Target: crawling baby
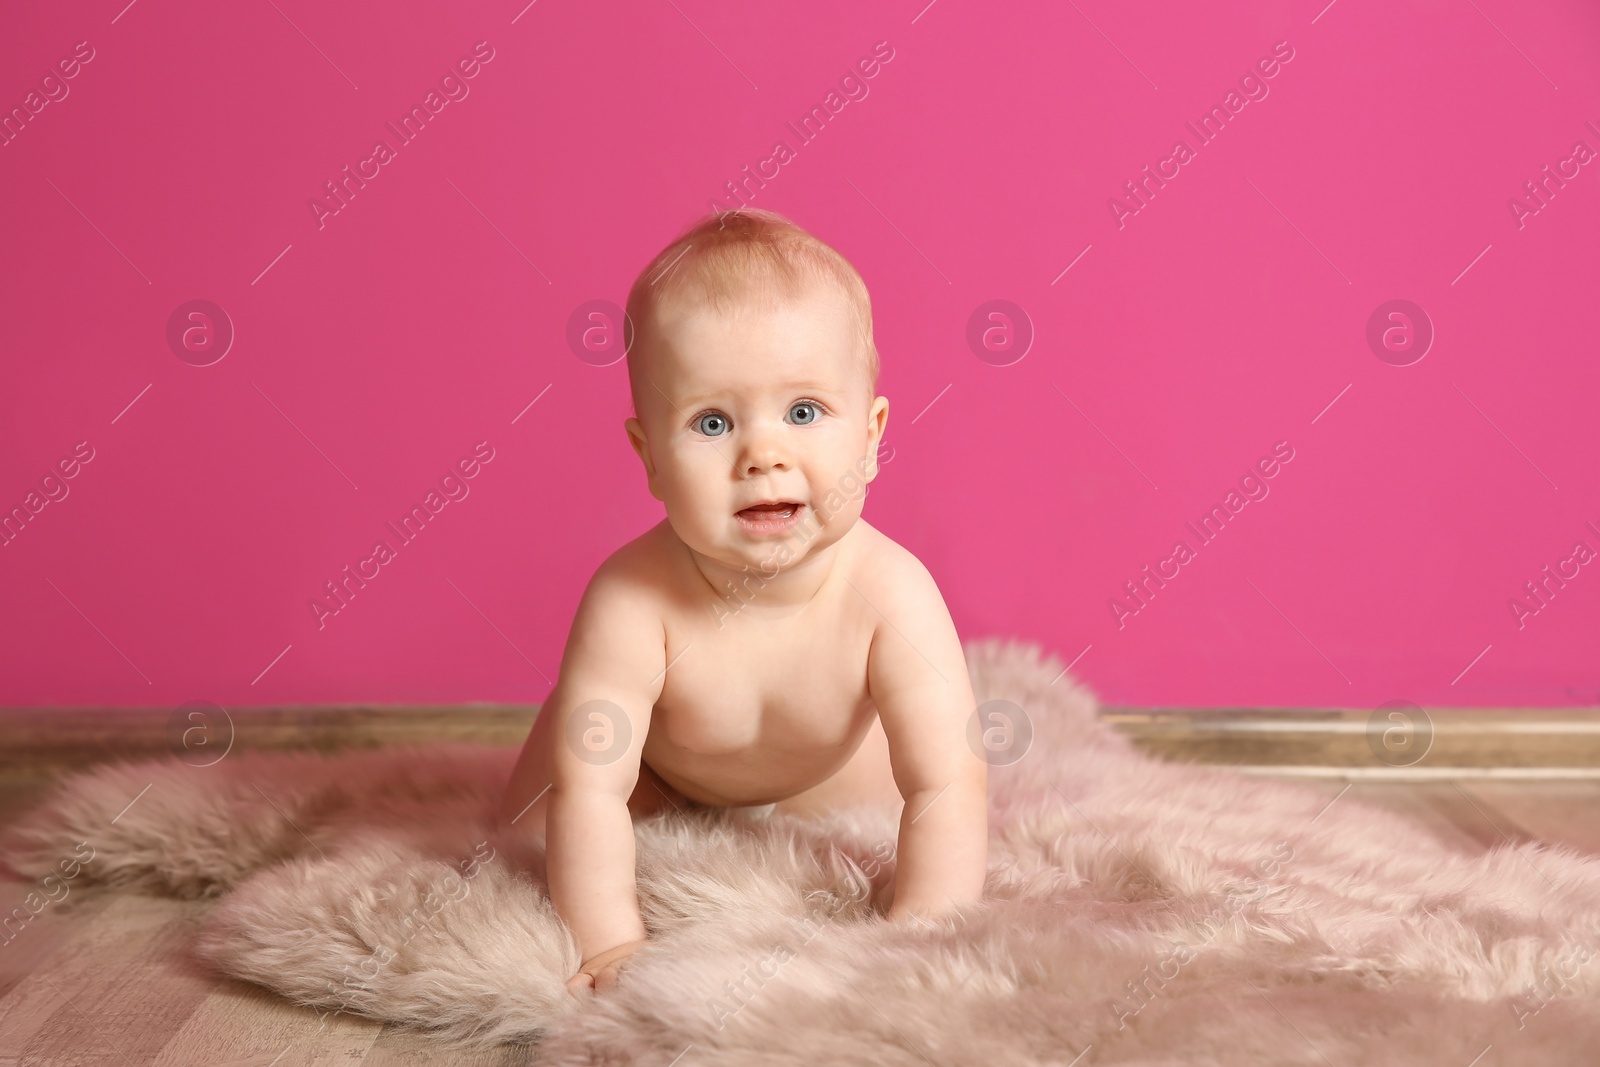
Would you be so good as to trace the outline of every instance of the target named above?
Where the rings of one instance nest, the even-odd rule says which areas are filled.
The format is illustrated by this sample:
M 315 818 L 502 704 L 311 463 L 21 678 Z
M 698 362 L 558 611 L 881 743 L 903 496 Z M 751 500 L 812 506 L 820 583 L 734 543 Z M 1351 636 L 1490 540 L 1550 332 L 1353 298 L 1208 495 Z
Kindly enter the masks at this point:
M 887 916 L 895 922 L 943 915 L 980 897 L 987 867 L 986 763 L 966 741 L 975 704 L 958 636 L 935 581 L 917 558 L 861 518 L 866 483 L 874 480 L 889 400 L 875 395 L 878 372 L 868 293 L 859 275 L 836 251 L 775 213 L 747 209 L 711 215 L 664 249 L 633 284 L 626 309 L 635 332 L 627 356 L 634 412 L 624 427 L 667 518 L 607 558 L 588 582 L 572 625 L 556 684 L 541 708 L 508 784 L 499 818 L 507 831 L 543 839 L 550 898 L 577 940 L 584 961 L 568 988 L 609 989 L 625 960 L 647 940 L 635 889 L 634 819 L 669 808 L 762 806 L 802 817 L 862 804 L 899 811 L 896 872 Z

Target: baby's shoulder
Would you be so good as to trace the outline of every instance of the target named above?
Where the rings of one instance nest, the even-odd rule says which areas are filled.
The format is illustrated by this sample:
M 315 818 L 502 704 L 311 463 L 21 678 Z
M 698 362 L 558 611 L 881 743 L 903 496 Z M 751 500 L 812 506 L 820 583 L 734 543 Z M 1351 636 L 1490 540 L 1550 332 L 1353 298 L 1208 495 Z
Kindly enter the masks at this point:
M 651 569 L 647 545 L 641 544 L 642 538 L 627 543 L 610 554 L 592 573 L 579 600 L 568 641 L 569 649 L 577 649 L 579 654 L 610 655 L 620 648 L 660 650 L 664 648 L 665 619 L 660 575 Z
M 616 549 L 597 568 L 589 584 L 612 594 L 646 599 L 665 590 L 675 560 L 661 535 L 661 523 Z
M 660 600 L 655 594 L 660 581 L 652 579 L 652 570 L 648 561 L 648 551 L 641 536 L 616 549 L 597 566 L 585 583 L 576 614 L 575 625 L 613 625 L 620 617 L 628 617 L 643 623 L 647 617 L 660 614 L 654 609 Z
M 942 602 L 942 597 L 930 571 L 913 552 L 859 519 L 863 534 L 852 562 L 852 581 L 862 587 L 863 591 L 873 590 L 897 604 L 912 608 L 927 605 L 931 599 Z

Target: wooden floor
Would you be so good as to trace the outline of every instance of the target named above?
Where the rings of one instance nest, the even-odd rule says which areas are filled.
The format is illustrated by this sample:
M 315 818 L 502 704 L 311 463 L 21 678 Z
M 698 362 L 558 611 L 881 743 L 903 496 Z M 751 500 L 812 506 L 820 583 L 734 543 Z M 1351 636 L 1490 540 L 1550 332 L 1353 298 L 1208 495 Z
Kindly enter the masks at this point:
M 0 1065 L 237 1065 L 243 1067 L 294 1067 L 312 1064 L 519 1064 L 536 1062 L 534 1049 L 509 1047 L 478 1054 L 451 1053 L 429 1039 L 351 1016 L 327 1015 L 289 1005 L 261 988 L 209 975 L 185 953 L 207 905 L 136 895 L 73 889 L 66 899 L 47 908 L 0 951 Z M 1331 777 L 1291 779 L 1333 797 L 1340 793 L 1418 818 L 1469 850 L 1509 841 L 1543 840 L 1600 853 L 1600 780 L 1442 780 L 1418 782 L 1377 782 Z M 30 804 L 40 785 L 0 782 L 0 821 L 7 821 Z M 0 880 L 0 906 L 9 911 L 29 889 L 25 883 Z
M 451 1053 L 432 1040 L 349 1015 L 327 1015 L 288 1004 L 265 989 L 210 974 L 186 953 L 208 904 L 101 890 L 72 889 L 65 899 L 46 908 L 0 950 L 0 1067 L 27 1065 L 206 1067 L 304 1067 L 311 1064 L 414 1065 L 430 1064 L 505 1065 L 536 1063 L 532 1048 L 507 1047 L 476 1054 Z M 26 809 L 43 786 L 0 782 L 0 824 Z M 9 912 L 32 887 L 0 871 L 0 907 Z

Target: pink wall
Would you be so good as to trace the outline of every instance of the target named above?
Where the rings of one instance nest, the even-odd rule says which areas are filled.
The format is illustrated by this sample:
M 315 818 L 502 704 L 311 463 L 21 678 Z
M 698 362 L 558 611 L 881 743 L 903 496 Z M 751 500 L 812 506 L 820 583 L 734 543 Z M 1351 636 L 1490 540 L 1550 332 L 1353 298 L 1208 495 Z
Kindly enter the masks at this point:
M 1529 7 L 1500 0 L 1174 4 L 897 2 L 751 6 L 726 2 L 377 4 L 108 2 L 22 5 L 0 39 L 0 107 L 39 107 L 0 146 L 3 367 L 0 508 L 44 504 L 0 550 L 0 701 L 14 705 L 538 701 L 547 693 L 583 582 L 607 553 L 660 518 L 620 426 L 629 409 L 624 366 L 568 348 L 568 320 L 586 301 L 621 301 L 638 267 L 748 166 L 777 171 L 752 202 L 788 214 L 849 256 L 873 290 L 892 450 L 865 514 L 931 567 L 964 636 L 1015 635 L 1047 645 L 1112 702 L 1199 705 L 1562 705 L 1600 702 L 1600 523 L 1594 311 L 1600 244 L 1600 14 L 1578 0 Z M 485 458 L 413 544 L 386 528 L 477 448 Z M 384 538 L 396 554 L 321 627 L 308 602 Z M 810 144 L 790 128 L 877 45 L 883 60 Z M 985 348 L 969 324 L 994 299 L 1021 309 L 1011 347 Z M 169 323 L 197 299 L 219 308 L 235 335 L 218 361 L 222 323 L 169 343 Z M 1187 527 L 1242 482 L 1255 494 L 1208 544 Z M 336 213 L 307 206 L 347 166 L 371 176 Z M 433 90 L 438 111 L 410 144 L 388 127 Z M 1387 347 L 1368 321 L 1391 300 L 1412 302 Z M 1144 605 L 1123 593 L 1146 565 L 1173 575 Z M 1548 567 L 1570 575 L 1546 600 L 1510 605 Z M 70 480 L 42 482 L 77 447 L 92 454 Z M 1215 104 L 1228 122 L 1204 144 L 1191 128 Z M 1276 448 L 1289 459 L 1258 483 L 1247 474 Z M 79 46 L 72 78 L 45 80 Z

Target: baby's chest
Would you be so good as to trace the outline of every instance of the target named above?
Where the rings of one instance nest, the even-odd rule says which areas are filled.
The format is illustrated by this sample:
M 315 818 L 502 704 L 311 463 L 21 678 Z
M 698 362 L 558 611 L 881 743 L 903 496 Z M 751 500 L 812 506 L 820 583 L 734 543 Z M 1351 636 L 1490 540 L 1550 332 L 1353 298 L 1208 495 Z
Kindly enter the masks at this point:
M 857 735 L 872 708 L 867 681 L 867 657 L 870 640 L 844 630 L 767 630 L 754 626 L 730 633 L 742 620 L 733 620 L 722 631 L 698 632 L 668 651 L 670 663 L 652 719 L 651 733 L 659 733 L 675 747 L 706 755 L 772 750 L 809 751 L 842 746 Z

